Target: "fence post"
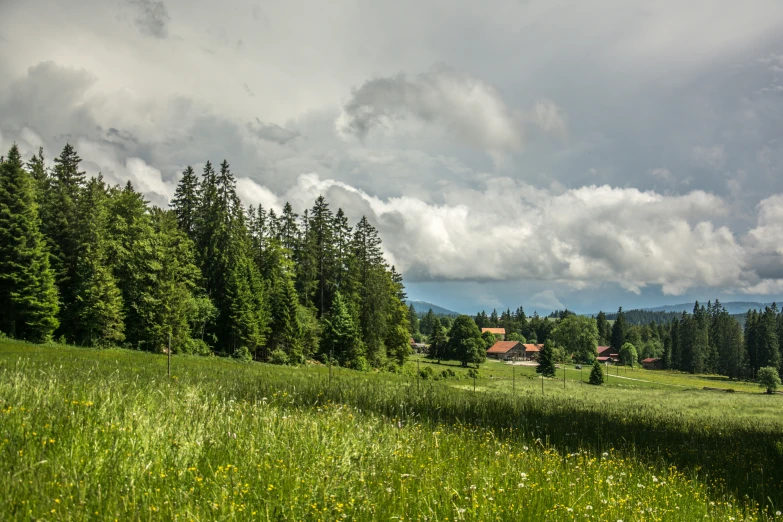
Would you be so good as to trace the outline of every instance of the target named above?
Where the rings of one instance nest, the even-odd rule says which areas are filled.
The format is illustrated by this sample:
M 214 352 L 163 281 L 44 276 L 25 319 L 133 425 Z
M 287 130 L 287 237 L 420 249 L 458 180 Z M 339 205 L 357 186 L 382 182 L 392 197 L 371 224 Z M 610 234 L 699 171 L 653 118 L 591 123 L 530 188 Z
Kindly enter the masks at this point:
M 167 369 L 169 379 L 171 376 L 171 333 L 170 331 L 168 338 L 168 348 L 167 353 L 168 351 L 167 360 Z

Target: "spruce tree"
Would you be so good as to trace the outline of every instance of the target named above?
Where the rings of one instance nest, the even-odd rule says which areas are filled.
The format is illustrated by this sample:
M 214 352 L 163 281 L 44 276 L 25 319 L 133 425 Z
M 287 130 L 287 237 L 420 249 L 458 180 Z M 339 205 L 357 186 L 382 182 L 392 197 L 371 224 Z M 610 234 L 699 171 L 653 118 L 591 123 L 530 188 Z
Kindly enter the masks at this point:
M 429 339 L 429 347 L 428 358 L 437 360 L 439 364 L 445 356 L 447 345 L 447 341 L 444 330 L 438 317 L 435 317 L 432 323 L 431 332 Z
M 79 202 L 79 213 L 80 217 L 78 235 L 79 244 L 78 265 L 75 281 L 76 300 L 69 311 L 68 320 L 74 322 L 73 339 L 77 344 L 88 346 L 100 346 L 117 345 L 125 339 L 121 295 L 107 262 L 107 198 L 103 181 L 99 178 L 89 181 Z
M 180 227 L 192 240 L 195 239 L 197 213 L 199 204 L 198 199 L 198 178 L 191 166 L 188 166 L 183 172 L 182 177 L 178 184 L 172 204 L 175 213 Z
M 536 368 L 536 372 L 547 377 L 553 377 L 556 373 L 556 369 L 554 361 L 554 345 L 551 340 L 547 340 L 544 344 L 544 346 L 539 353 L 538 358 L 538 364 Z
M 271 319 L 269 339 L 269 346 L 271 350 L 283 350 L 287 355 L 289 361 L 302 362 L 303 357 L 302 344 L 302 328 L 299 321 L 298 308 L 298 300 L 291 274 L 279 270 L 272 283 L 270 298 L 270 305 Z
M 609 341 L 606 337 L 606 332 L 610 327 L 608 322 L 606 318 L 606 314 L 601 310 L 596 317 L 596 322 L 598 331 L 599 339 L 598 341 L 600 345 L 605 345 Z
M 326 318 L 322 321 L 323 329 L 320 345 L 320 351 L 325 360 L 332 356 L 342 365 L 352 366 L 356 364 L 360 357 L 364 357 L 364 351 L 357 330 L 340 293 L 336 292 L 334 298 L 333 303 Z
M 605 376 L 601 364 L 596 359 L 592 365 L 592 369 L 589 378 L 589 383 L 593 385 L 600 385 L 604 384 L 605 380 Z
M 417 312 L 413 304 L 411 303 L 408 308 L 408 314 L 409 330 L 411 335 L 420 333 L 420 323 Z
M 31 157 L 26 166 L 34 181 L 36 196 L 36 201 L 40 205 L 44 197 L 50 178 L 45 163 L 43 151 L 43 147 L 39 147 L 38 154 Z
M 612 349 L 613 353 L 618 353 L 627 340 L 625 338 L 627 329 L 625 317 L 621 306 L 618 310 L 614 324 L 612 326 L 611 341 L 610 345 Z
M 44 239 L 41 233 L 34 181 L 31 175 L 23 169 L 18 147 L 14 144 L 9 151 L 7 158 L 0 165 L 0 330 L 15 337 L 36 342 L 45 342 L 51 339 L 52 334 L 58 325 L 58 302 L 57 291 Z
M 79 197 L 85 185 L 85 172 L 80 170 L 81 159 L 70 144 L 66 144 L 59 157 L 55 158 L 55 164 L 51 181 L 41 201 L 42 230 L 48 241 L 51 258 L 51 265 L 54 270 L 61 301 L 60 313 L 62 317 L 69 317 L 69 311 L 76 299 L 75 277 L 78 266 L 78 255 L 79 247 L 77 233 L 79 225 L 78 204 Z M 61 322 L 61 331 L 68 339 L 73 339 L 73 330 L 76 325 L 69 321 Z

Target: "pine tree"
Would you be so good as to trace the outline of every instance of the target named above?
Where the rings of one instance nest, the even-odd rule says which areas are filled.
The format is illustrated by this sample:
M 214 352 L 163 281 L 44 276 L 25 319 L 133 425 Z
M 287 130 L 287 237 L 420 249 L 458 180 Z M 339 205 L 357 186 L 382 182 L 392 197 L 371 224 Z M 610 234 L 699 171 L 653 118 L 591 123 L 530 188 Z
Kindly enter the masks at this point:
M 176 190 L 172 205 L 180 227 L 188 236 L 191 240 L 195 239 L 195 235 L 197 222 L 197 215 L 199 204 L 198 197 L 199 191 L 198 182 L 198 178 L 190 165 L 184 171 Z
M 704 373 L 707 369 L 707 363 L 709 359 L 709 327 L 707 311 L 704 306 L 700 306 L 697 300 L 694 309 L 693 317 L 694 321 L 694 333 L 693 342 L 691 348 L 691 364 L 690 371 L 693 373 Z
M 621 306 L 618 310 L 616 319 L 612 327 L 611 341 L 610 345 L 612 349 L 613 353 L 618 353 L 626 341 L 625 337 L 627 328 L 624 314 Z
M 77 233 L 79 225 L 78 204 L 79 196 L 85 185 L 85 172 L 79 170 L 81 159 L 70 144 L 66 144 L 59 157 L 54 160 L 55 164 L 52 178 L 43 197 L 41 210 L 42 230 L 48 242 L 52 265 L 60 295 L 61 304 L 60 311 L 62 317 L 69 317 L 69 311 L 76 299 L 75 277 L 78 266 L 78 255 L 79 247 Z M 73 338 L 74 323 L 61 321 L 61 330 L 69 340 Z
M 606 318 L 606 314 L 601 310 L 596 317 L 596 322 L 598 331 L 599 339 L 599 345 L 605 345 L 610 341 L 606 337 L 606 332 L 610 327 L 608 322 Z
M 413 335 L 420 333 L 420 328 L 418 315 L 415 308 L 413 304 L 411 303 L 408 308 L 408 318 L 410 334 Z
M 443 328 L 439 319 L 435 317 L 432 323 L 431 333 L 429 339 L 430 346 L 429 347 L 428 358 L 437 360 L 439 364 L 446 355 L 447 341 Z
M 394 294 L 388 303 L 389 308 L 388 317 L 386 321 L 386 332 L 384 338 L 384 344 L 388 355 L 398 366 L 402 367 L 412 351 L 409 340 L 408 308 Z
M 40 228 L 34 181 L 31 175 L 22 168 L 22 160 L 15 143 L 9 151 L 7 158 L 0 165 L 0 330 L 15 337 L 36 342 L 47 342 L 57 327 L 58 302 L 53 270 L 49 266 L 49 257 Z
M 286 353 L 290 361 L 301 362 L 303 357 L 302 344 L 302 328 L 299 321 L 298 310 L 298 299 L 291 275 L 279 269 L 273 281 L 270 299 L 271 319 L 269 341 L 269 349 L 274 350 L 279 349 Z
M 349 262 L 349 279 L 346 286 L 347 294 L 354 302 L 359 330 L 367 352 L 367 358 L 371 365 L 378 367 L 383 366 L 386 358 L 385 347 L 382 341 L 386 331 L 386 304 L 389 298 L 387 279 L 388 277 L 380 245 L 381 241 L 376 230 L 369 222 L 366 217 L 362 218 L 355 228 L 351 246 L 351 256 Z
M 351 254 L 350 248 L 352 235 L 352 229 L 348 224 L 347 218 L 342 209 L 338 209 L 333 222 L 334 250 L 334 261 L 335 265 L 334 282 L 336 289 L 340 289 L 346 278 Z M 405 300 L 403 296 L 400 300 Z
M 323 321 L 323 331 L 320 344 L 320 351 L 325 359 L 333 357 L 338 361 L 340 365 L 355 366 L 364 355 L 364 351 L 356 328 L 340 293 L 336 292 L 332 305 L 327 316 Z
M 589 378 L 589 384 L 596 385 L 600 385 L 604 384 L 605 380 L 605 376 L 601 365 L 596 359 L 592 365 L 592 369 Z
M 547 377 L 553 377 L 556 373 L 556 369 L 554 361 L 554 344 L 551 340 L 547 340 L 538 355 L 538 364 L 536 368 L 536 372 Z
M 36 197 L 36 201 L 41 204 L 50 181 L 49 175 L 45 163 L 43 151 L 43 147 L 39 147 L 38 154 L 31 157 L 26 166 L 34 181 Z
M 78 265 L 75 282 L 76 300 L 69 312 L 69 320 L 74 322 L 73 338 L 76 343 L 87 346 L 104 346 L 120 344 L 125 338 L 121 295 L 107 262 L 107 198 L 102 178 L 89 180 L 79 203 L 79 213 L 80 217 L 78 239 L 79 244 Z

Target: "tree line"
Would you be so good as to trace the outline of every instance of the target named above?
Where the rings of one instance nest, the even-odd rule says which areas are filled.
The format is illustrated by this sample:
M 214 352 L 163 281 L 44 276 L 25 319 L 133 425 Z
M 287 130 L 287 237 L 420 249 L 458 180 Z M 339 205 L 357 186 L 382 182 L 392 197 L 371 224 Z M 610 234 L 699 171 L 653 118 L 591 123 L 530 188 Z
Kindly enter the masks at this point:
M 542 353 L 554 363 L 570 361 L 588 363 L 595 361 L 597 346 L 610 346 L 610 354 L 616 354 L 622 364 L 634 365 L 649 357 L 661 359 L 664 368 L 693 373 L 708 373 L 724 375 L 736 379 L 756 379 L 761 368 L 773 368 L 779 372 L 783 369 L 783 314 L 774 303 L 763 310 L 750 310 L 739 320 L 717 300 L 704 305 L 696 302 L 692 313 L 684 312 L 669 320 L 668 314 L 663 322 L 653 320 L 646 324 L 631 324 L 622 308 L 612 315 L 600 311 L 596 317 L 581 316 L 567 310 L 556 312 L 546 318 L 526 316 L 521 306 L 514 312 L 508 310 L 499 314 L 495 311 L 488 315 L 482 311 L 473 318 L 460 316 L 459 321 L 470 320 L 476 327 L 472 335 L 484 338 L 487 350 L 494 342 L 494 336 L 488 333 L 480 334 L 480 328 L 504 328 L 507 340 L 544 344 Z M 432 343 L 435 335 L 444 339 L 436 359 L 457 353 L 458 342 L 452 342 L 450 332 L 438 332 L 439 328 L 430 326 L 443 320 L 427 312 L 418 323 L 420 333 Z
M 171 344 L 173 353 L 216 354 L 278 362 L 301 362 L 308 358 L 332 359 L 339 364 L 360 369 L 400 366 L 409 354 L 409 319 L 402 275 L 386 263 L 377 231 L 364 216 L 353 228 L 341 208 L 334 212 L 322 196 L 299 216 L 287 202 L 279 215 L 272 209 L 242 205 L 237 193 L 235 179 L 226 160 L 216 168 L 208 161 L 199 176 L 190 166 L 184 170 L 169 209 L 151 206 L 129 181 L 125 186 L 108 186 L 100 176 L 90 179 L 80 167 L 81 159 L 69 143 L 51 165 L 46 164 L 42 149 L 28 161 L 23 161 L 16 144 L 0 162 L 0 333 L 33 342 L 61 341 L 86 346 L 122 346 L 157 352 Z

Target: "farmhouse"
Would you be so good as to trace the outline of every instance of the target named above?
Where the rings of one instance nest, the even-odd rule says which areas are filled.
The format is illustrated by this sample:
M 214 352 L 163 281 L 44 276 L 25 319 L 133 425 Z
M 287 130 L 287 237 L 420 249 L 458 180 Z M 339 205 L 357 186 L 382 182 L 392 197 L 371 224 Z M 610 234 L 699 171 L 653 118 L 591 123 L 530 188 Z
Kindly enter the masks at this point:
M 524 357 L 525 350 L 524 345 L 517 341 L 497 341 L 494 345 L 487 350 L 487 356 L 490 357 L 502 360 L 509 360 L 513 358 L 520 358 Z
M 482 328 L 481 333 L 489 332 L 493 334 L 497 339 L 504 340 L 506 335 L 505 328 Z
M 539 352 L 543 348 L 543 344 L 523 344 L 524 349 L 524 353 L 522 359 L 523 360 L 533 360 L 537 359 Z
M 597 346 L 597 360 L 602 363 L 608 364 L 609 363 L 615 363 L 619 362 L 619 354 L 611 353 L 611 346 Z
M 659 358 L 647 358 L 642 361 L 642 365 L 644 369 L 654 370 L 664 369 L 664 363 L 663 359 Z

